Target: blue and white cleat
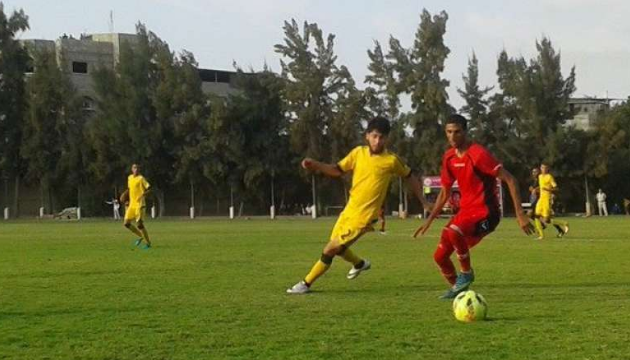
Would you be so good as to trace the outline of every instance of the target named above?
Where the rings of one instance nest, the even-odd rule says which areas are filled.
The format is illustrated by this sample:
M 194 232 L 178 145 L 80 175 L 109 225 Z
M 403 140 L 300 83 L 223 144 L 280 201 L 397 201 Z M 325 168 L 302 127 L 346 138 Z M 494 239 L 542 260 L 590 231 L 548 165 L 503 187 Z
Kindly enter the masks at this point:
M 454 291 L 453 288 L 449 288 L 444 294 L 439 297 L 439 299 L 444 300 L 451 300 L 455 298 L 457 296 L 458 292 Z
M 474 276 L 474 272 L 471 268 L 471 271 L 467 273 L 460 273 L 457 277 L 456 283 L 455 284 L 452 289 L 452 290 L 456 292 L 456 294 L 465 290 L 469 288 L 472 283 L 473 283 L 475 278 Z

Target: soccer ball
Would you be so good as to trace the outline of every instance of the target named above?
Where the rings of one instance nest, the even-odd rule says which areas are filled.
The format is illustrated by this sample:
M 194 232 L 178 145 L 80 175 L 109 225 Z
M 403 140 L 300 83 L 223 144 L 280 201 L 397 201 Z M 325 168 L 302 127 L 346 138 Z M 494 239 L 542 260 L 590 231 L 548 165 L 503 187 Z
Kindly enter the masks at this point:
M 453 310 L 455 318 L 459 321 L 464 322 L 469 322 L 478 321 L 486 319 L 488 307 L 486 300 L 482 295 L 470 290 L 468 291 L 462 292 L 457 295 L 453 302 Z

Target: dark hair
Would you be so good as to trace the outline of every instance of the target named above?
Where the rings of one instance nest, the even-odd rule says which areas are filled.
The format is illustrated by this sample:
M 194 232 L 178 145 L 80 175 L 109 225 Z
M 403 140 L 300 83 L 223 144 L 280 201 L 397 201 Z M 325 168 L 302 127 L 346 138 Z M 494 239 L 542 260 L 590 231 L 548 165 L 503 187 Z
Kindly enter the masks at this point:
M 375 117 L 369 121 L 367 126 L 366 133 L 369 133 L 375 130 L 386 136 L 389 135 L 391 128 L 390 122 L 387 118 L 378 116 L 376 117 Z
M 464 116 L 457 114 L 451 114 L 451 115 L 447 117 L 445 124 L 445 125 L 450 124 L 456 124 L 461 126 L 464 131 L 468 130 L 467 129 L 467 120 Z

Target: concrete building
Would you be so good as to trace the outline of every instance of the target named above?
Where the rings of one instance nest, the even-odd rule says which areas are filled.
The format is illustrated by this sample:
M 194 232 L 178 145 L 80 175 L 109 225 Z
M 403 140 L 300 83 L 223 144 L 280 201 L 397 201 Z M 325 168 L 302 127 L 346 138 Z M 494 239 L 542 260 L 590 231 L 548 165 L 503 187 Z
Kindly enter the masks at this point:
M 84 109 L 89 110 L 94 108 L 95 93 L 93 80 L 91 74 L 94 70 L 100 67 L 113 68 L 120 58 L 120 52 L 121 44 L 128 43 L 133 46 L 138 40 L 137 35 L 120 33 L 106 33 L 102 34 L 89 34 L 83 35 L 78 39 L 65 35 L 54 41 L 35 39 L 22 41 L 29 51 L 55 51 L 59 64 L 66 64 L 72 82 L 84 100 Z M 233 85 L 235 72 L 200 68 L 199 73 L 202 83 L 202 90 L 206 93 L 215 94 L 221 96 L 226 96 L 236 91 Z M 28 69 L 32 72 L 36 69 Z
M 578 129 L 585 130 L 589 130 L 593 128 L 597 119 L 602 113 L 610 108 L 610 99 L 590 98 L 571 98 L 568 103 L 569 109 L 574 117 L 566 121 L 567 126 L 574 126 Z

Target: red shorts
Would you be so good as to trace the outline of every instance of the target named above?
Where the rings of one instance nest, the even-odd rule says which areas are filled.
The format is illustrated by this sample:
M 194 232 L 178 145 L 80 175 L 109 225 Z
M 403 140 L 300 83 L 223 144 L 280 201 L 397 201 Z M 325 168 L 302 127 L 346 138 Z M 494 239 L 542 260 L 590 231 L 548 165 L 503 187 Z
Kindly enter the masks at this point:
M 494 210 L 488 210 L 488 208 L 482 208 L 478 209 L 461 209 L 451 220 L 446 227 L 451 229 L 463 236 L 468 244 L 469 248 L 471 248 L 481 241 L 482 238 L 495 230 L 500 220 L 500 213 L 498 209 Z

